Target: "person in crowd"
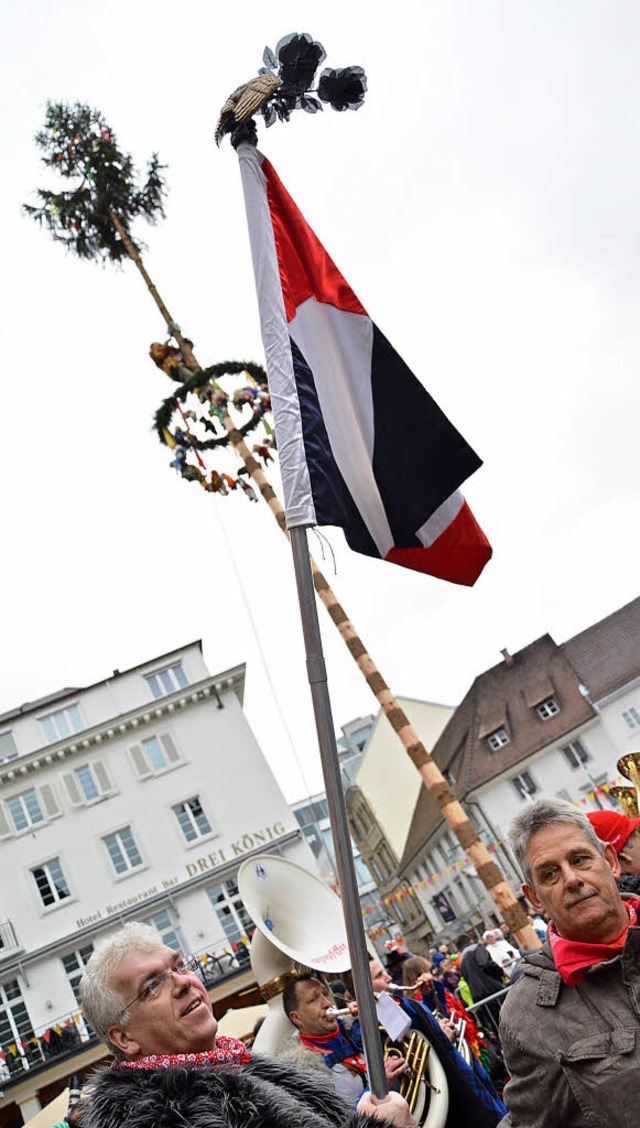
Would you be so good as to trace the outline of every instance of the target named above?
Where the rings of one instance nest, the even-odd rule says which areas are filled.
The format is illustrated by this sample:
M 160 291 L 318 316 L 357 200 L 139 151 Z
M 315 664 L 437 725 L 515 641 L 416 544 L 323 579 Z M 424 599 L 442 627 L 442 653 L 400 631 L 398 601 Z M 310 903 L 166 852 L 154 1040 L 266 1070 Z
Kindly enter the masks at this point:
M 503 970 L 491 957 L 483 941 L 475 941 L 468 937 L 464 937 L 461 953 L 460 970 L 476 1004 L 497 993 L 505 986 Z M 494 999 L 484 1005 L 496 1023 L 498 1021 L 501 999 Z
M 586 813 L 598 837 L 603 841 L 611 843 L 616 852 L 621 872 L 617 880 L 619 891 L 625 893 L 640 894 L 640 818 L 630 818 L 625 814 L 611 810 L 600 810 Z
M 509 1112 L 502 1128 L 589 1128 L 594 1125 L 614 1125 L 618 1128 L 635 1128 L 638 1118 L 637 1086 L 640 1073 L 640 955 L 639 898 L 620 895 L 615 878 L 620 868 L 614 847 L 599 840 L 588 818 L 570 804 L 551 799 L 542 799 L 524 806 L 509 828 L 509 842 L 525 878 L 522 891 L 534 908 L 550 919 L 543 949 L 523 955 L 523 974 L 510 989 L 502 1009 L 500 1027 L 503 1050 L 511 1077 L 504 1092 Z
M 442 981 L 446 989 L 452 993 L 455 992 L 458 987 L 460 979 L 460 973 L 456 970 L 450 957 L 446 957 L 442 962 L 441 967 L 441 975 Z
M 505 940 L 510 941 L 511 931 L 510 927 L 507 922 L 504 921 L 500 923 L 500 929 Z
M 415 1125 L 405 1101 L 395 1092 L 378 1105 L 368 1092 L 361 1099 L 355 1113 L 335 1092 L 332 1085 L 275 1059 L 250 1054 L 242 1042 L 230 1037 L 216 1037 L 217 1025 L 205 984 L 176 951 L 163 945 L 160 935 L 151 927 L 136 922 L 123 927 L 92 954 L 81 982 L 82 1006 L 87 1021 L 115 1055 L 115 1061 L 92 1077 L 93 1089 L 83 1109 L 82 1128 L 219 1128 L 245 1128 L 251 1123 L 267 1128 L 369 1128 L 383 1120 L 399 1125 Z
M 520 950 L 515 948 L 504 939 L 501 928 L 487 929 L 483 934 L 483 940 L 486 950 L 496 964 L 501 967 L 506 976 L 510 977 L 514 967 L 520 958 Z
M 442 942 L 438 947 L 437 951 L 434 955 L 432 961 L 435 970 L 444 960 L 444 959 L 449 957 L 449 946 L 447 942 Z
M 546 940 L 548 925 L 541 913 L 534 911 L 528 911 L 527 915 L 538 938 L 542 944 Z
M 414 956 L 404 963 L 402 970 L 403 977 L 402 986 L 416 986 L 412 997 L 427 1006 L 431 1013 L 438 1012 L 442 1015 L 447 1016 L 444 984 L 434 975 L 431 962 L 424 957 Z

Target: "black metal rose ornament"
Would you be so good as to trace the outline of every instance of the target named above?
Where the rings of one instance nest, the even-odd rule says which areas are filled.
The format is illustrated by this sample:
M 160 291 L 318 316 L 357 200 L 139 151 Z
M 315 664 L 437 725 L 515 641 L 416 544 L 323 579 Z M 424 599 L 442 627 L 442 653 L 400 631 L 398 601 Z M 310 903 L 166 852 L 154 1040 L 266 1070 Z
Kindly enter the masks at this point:
M 232 134 L 232 144 L 237 144 L 240 139 L 256 142 L 255 126 L 251 120 L 257 113 L 261 114 L 268 128 L 277 120 L 288 121 L 293 110 L 302 109 L 309 113 L 316 113 L 324 109 L 323 103 L 340 112 L 349 109 L 357 109 L 362 105 L 367 87 L 367 80 L 363 67 L 326 68 L 322 71 L 314 88 L 317 71 L 326 58 L 325 48 L 309 34 L 289 33 L 278 42 L 274 51 L 266 47 L 263 54 L 263 65 L 257 76 L 235 90 L 222 107 L 215 134 L 217 145 L 227 131 Z

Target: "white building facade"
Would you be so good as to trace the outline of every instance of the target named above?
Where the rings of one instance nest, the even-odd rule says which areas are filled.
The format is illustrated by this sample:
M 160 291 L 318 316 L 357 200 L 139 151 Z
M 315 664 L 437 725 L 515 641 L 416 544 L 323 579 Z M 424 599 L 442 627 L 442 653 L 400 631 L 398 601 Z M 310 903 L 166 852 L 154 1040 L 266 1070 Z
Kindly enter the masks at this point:
M 66 1076 L 75 1070 L 73 1054 L 84 1050 L 89 1035 L 79 1013 L 76 988 L 95 943 L 128 919 L 144 920 L 156 926 L 168 945 L 199 955 L 209 983 L 219 997 L 251 978 L 248 968 L 248 935 L 252 925 L 238 894 L 236 879 L 238 865 L 251 854 L 273 850 L 313 870 L 313 857 L 248 725 L 242 709 L 244 666 L 210 676 L 197 642 L 84 689 L 68 689 L 0 716 L 0 840 L 4 875 L 0 916 L 0 1101 L 0 1128 L 9 1128 L 31 1116 L 59 1058 L 66 1061 Z

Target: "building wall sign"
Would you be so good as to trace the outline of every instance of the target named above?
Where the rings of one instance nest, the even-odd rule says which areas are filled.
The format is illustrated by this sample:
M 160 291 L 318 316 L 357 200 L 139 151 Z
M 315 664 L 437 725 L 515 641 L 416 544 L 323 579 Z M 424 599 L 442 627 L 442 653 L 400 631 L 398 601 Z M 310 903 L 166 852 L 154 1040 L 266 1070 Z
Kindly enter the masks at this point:
M 282 821 L 277 822 L 258 831 L 246 832 L 236 840 L 231 840 L 226 846 L 186 864 L 187 879 L 209 870 L 214 870 L 218 867 L 259 847 L 275 841 L 287 833 Z M 144 891 L 98 909 L 93 914 L 76 919 L 76 928 L 80 929 L 98 922 L 155 896 L 162 891 L 179 886 L 181 882 L 178 875 L 163 879 Z
M 278 821 L 271 826 L 267 827 L 260 831 L 254 831 L 253 834 L 246 833 L 236 840 L 229 843 L 226 853 L 224 849 L 219 849 L 211 852 L 205 856 L 197 858 L 194 862 L 187 863 L 187 876 L 192 877 L 207 870 L 213 869 L 262 845 L 266 845 L 285 834 L 285 829 L 282 822 Z

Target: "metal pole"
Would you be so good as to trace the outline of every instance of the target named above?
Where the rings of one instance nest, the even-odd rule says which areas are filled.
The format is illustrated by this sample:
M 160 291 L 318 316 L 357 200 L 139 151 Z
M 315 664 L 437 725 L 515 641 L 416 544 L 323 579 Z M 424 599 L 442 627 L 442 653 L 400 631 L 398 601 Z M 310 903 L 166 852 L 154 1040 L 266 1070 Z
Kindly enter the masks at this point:
M 306 527 L 297 527 L 290 530 L 291 543 L 305 646 L 308 680 L 310 685 L 330 819 L 333 836 L 347 937 L 370 1088 L 376 1098 L 383 1100 L 388 1093 L 379 1028 L 371 982 L 366 944 L 344 798 L 341 782 L 333 722 L 307 542 Z

